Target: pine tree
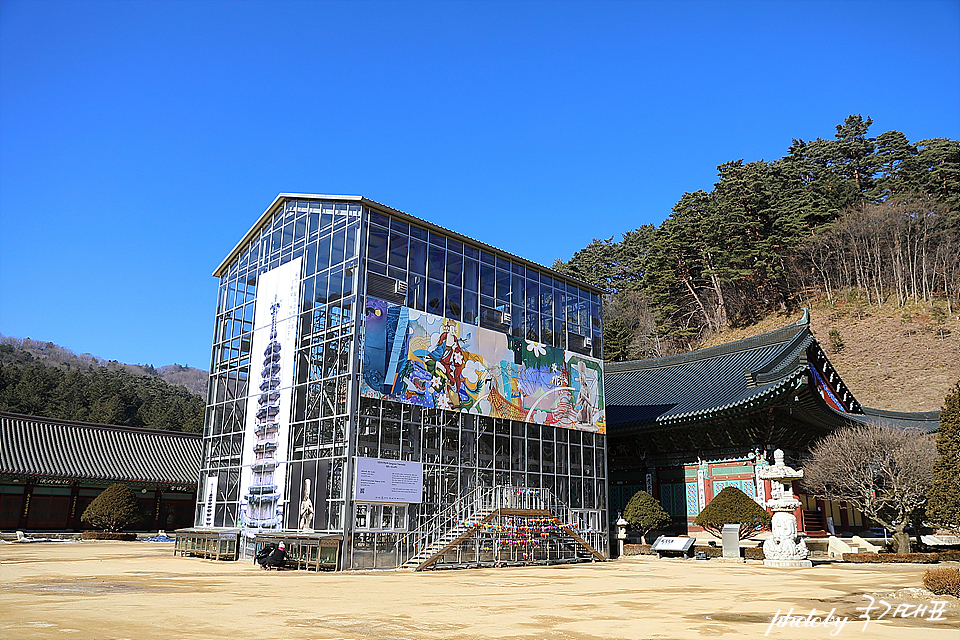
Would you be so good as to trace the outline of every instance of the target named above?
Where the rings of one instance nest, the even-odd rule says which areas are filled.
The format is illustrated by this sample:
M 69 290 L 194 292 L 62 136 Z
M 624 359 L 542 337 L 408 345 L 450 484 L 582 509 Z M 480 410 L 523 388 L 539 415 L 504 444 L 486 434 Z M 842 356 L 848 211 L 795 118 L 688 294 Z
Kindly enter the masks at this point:
M 960 382 L 958 382 L 946 397 L 941 411 L 936 443 L 938 458 L 934 466 L 934 479 L 929 491 L 926 513 L 929 520 L 939 526 L 960 531 Z

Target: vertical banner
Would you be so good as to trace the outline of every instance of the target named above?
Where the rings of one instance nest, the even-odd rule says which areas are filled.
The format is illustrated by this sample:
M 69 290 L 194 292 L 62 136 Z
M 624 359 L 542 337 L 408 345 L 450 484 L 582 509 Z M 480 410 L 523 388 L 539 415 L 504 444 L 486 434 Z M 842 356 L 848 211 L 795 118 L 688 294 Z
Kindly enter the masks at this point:
M 209 475 L 206 479 L 203 496 L 204 505 L 202 527 L 212 527 L 216 525 L 214 519 L 216 495 L 218 487 L 218 475 Z
M 297 326 L 300 302 L 301 257 L 258 276 L 250 364 L 250 394 L 247 406 L 240 488 L 240 525 L 246 528 L 273 529 L 282 528 L 285 499 L 286 466 Z

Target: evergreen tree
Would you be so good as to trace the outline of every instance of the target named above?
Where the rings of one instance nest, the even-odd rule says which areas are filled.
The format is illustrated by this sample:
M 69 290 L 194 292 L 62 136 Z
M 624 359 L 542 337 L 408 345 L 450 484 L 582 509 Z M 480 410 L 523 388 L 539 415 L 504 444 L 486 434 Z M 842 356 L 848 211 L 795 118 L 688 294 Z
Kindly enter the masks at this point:
M 938 458 L 934 465 L 934 479 L 929 491 L 926 512 L 928 519 L 939 526 L 960 532 L 960 381 L 946 396 L 941 410 L 939 427 L 937 432 L 936 443 Z
M 115 483 L 107 488 L 91 502 L 82 514 L 81 520 L 108 532 L 118 532 L 128 525 L 140 522 L 142 518 L 137 499 L 131 488 L 125 484 Z
M 740 524 L 739 535 L 740 540 L 752 538 L 762 530 L 770 528 L 772 516 L 765 509 L 739 489 L 729 485 L 713 498 L 695 519 L 695 524 L 717 537 L 721 537 L 723 525 L 728 524 Z
M 646 544 L 646 534 L 652 530 L 666 527 L 672 524 L 672 520 L 670 516 L 663 508 L 658 501 L 645 491 L 640 491 L 635 493 L 628 502 L 623 512 L 623 518 L 628 521 L 633 530 L 640 532 L 642 542 Z

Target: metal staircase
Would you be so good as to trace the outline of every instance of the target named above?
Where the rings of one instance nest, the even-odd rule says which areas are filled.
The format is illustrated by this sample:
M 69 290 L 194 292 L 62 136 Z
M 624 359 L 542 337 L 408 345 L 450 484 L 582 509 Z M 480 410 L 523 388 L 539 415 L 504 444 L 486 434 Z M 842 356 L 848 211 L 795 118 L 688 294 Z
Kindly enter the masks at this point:
M 479 487 L 459 499 L 415 530 L 398 540 L 397 545 L 399 568 L 407 570 L 424 570 L 444 558 L 446 554 L 477 533 L 483 525 L 505 518 L 522 520 L 526 518 L 551 518 L 559 521 L 557 537 L 563 538 L 563 547 L 571 551 L 573 560 L 586 559 L 605 561 L 605 557 L 598 549 L 599 532 L 579 532 L 569 524 L 569 509 L 555 498 L 548 489 L 517 488 L 506 484 L 492 487 Z M 475 566 L 500 563 L 498 559 L 491 558 L 484 561 L 477 552 L 476 557 L 468 563 Z

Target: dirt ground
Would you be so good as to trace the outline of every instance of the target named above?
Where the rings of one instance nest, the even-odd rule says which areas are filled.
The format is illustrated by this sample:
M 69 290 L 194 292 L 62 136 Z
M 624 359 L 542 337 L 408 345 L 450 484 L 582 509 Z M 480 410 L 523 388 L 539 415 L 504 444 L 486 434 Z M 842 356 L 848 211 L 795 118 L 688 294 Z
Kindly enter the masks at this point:
M 701 637 L 770 638 L 960 639 L 960 610 L 956 597 L 937 597 L 918 590 L 926 566 L 825 564 L 809 569 L 772 569 L 756 563 L 630 557 L 604 563 L 557 566 L 424 572 L 366 572 L 360 573 L 264 572 L 249 562 L 219 562 L 173 556 L 170 543 L 77 542 L 61 543 L 0 544 L 0 638 L 21 640 L 64 638 L 80 640 L 231 639 L 374 639 L 391 640 L 424 639 L 465 640 L 496 638 L 559 640 L 624 639 L 687 639 Z M 848 621 L 842 627 L 821 625 L 830 610 Z M 790 610 L 809 626 L 778 626 Z M 867 594 L 875 599 L 870 622 L 861 617 L 871 602 Z

